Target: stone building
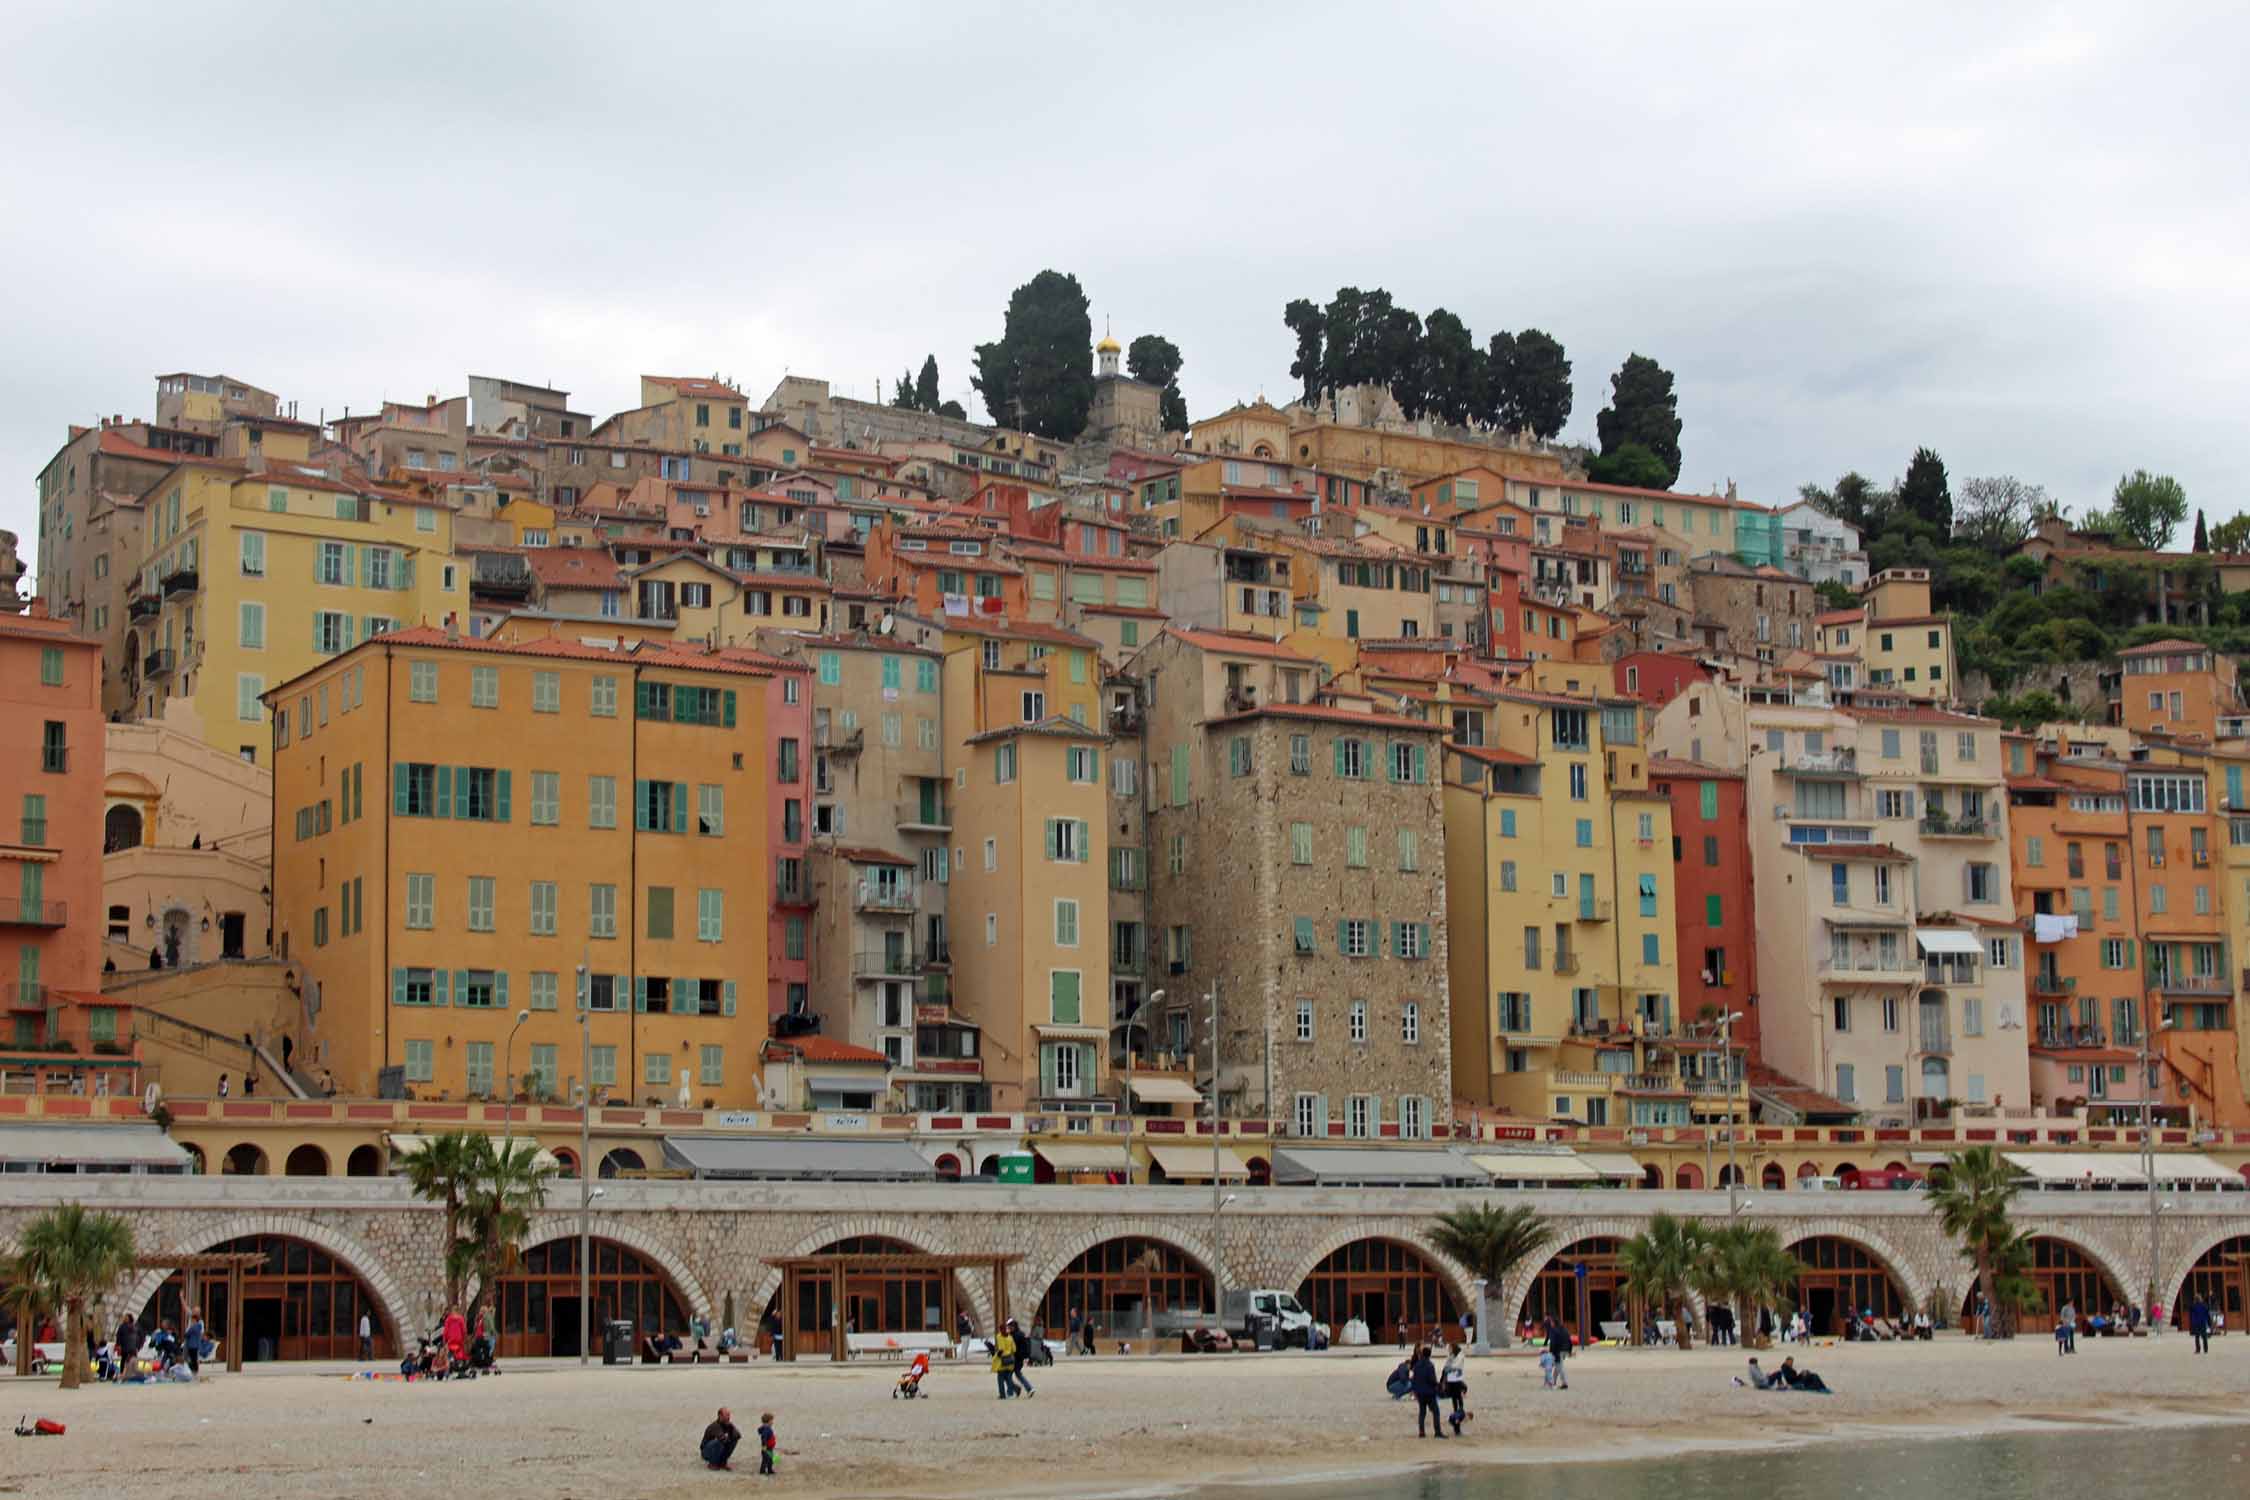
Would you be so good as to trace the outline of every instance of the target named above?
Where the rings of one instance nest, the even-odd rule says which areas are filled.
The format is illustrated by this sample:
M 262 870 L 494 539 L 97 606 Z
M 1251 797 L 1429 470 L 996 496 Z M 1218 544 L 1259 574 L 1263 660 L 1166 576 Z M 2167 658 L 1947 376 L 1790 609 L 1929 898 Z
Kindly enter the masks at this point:
M 1777 664 L 1793 652 L 1812 648 L 1819 602 L 1812 583 L 1768 566 L 1751 566 L 1724 555 L 1708 552 L 1687 563 L 1686 580 L 1697 626 L 1714 625 L 1724 631 L 1723 650 L 1762 664 Z
M 1163 442 L 1161 411 L 1162 388 L 1121 373 L 1119 366 L 1120 344 L 1107 334 L 1096 347 L 1097 374 L 1083 438 L 1133 447 L 1158 448 Z
M 1438 782 L 1439 726 L 1314 700 L 1316 665 L 1284 647 L 1251 637 L 1170 628 L 1133 660 L 1146 707 L 1151 903 L 1167 1016 L 1184 1015 L 1210 1079 L 1215 1010 L 1220 1111 L 1284 1119 L 1297 1136 L 1422 1138 L 1444 1130 L 1450 1119 L 1450 1009 L 1445 943 L 1444 827 Z

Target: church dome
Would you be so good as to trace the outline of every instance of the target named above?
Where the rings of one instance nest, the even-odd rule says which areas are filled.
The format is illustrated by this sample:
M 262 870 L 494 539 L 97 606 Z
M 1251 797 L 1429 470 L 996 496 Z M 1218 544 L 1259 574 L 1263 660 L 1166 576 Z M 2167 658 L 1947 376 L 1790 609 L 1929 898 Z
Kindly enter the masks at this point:
M 1112 336 L 1106 335 L 1096 346 L 1096 352 L 1101 353 L 1116 353 L 1121 352 L 1121 346 Z

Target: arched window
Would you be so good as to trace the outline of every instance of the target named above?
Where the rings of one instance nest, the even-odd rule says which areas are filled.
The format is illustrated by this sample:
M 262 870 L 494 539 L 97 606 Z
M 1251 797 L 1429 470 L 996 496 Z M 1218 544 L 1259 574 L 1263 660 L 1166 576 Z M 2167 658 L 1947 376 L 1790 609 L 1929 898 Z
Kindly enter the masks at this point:
M 104 819 L 104 852 L 116 852 L 138 847 L 142 844 L 143 826 L 142 815 L 138 809 L 128 804 L 120 804 L 109 807 Z

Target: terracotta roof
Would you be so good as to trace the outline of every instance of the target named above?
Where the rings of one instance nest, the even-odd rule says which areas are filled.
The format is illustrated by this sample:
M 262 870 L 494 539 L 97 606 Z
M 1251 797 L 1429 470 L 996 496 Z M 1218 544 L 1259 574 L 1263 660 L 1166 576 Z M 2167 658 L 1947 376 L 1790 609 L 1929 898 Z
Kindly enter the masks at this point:
M 1857 608 L 1824 612 L 1816 616 L 1816 623 L 1822 625 L 1831 625 L 1861 622 L 1864 618 L 1863 612 Z
M 527 557 L 528 564 L 536 579 L 544 586 L 615 590 L 623 587 L 623 581 L 614 558 L 603 548 L 542 548 L 530 550 Z
M 1173 623 L 1166 626 L 1165 633 L 1187 644 L 1206 651 L 1261 657 L 1267 659 L 1314 665 L 1314 660 L 1277 641 L 1241 632 L 1196 629 Z
M 1012 637 L 1034 641 L 1097 649 L 1100 643 L 1092 638 L 1060 627 L 1026 620 L 1010 620 L 1004 617 L 966 616 L 946 615 L 936 619 L 922 620 L 920 616 L 910 617 L 944 630 L 958 630 L 974 634 Z
M 198 456 L 171 450 L 158 449 L 135 442 L 118 432 L 104 429 L 100 434 L 97 446 L 98 452 L 106 455 L 172 464 Z
M 1808 856 L 1829 860 L 1843 859 L 1882 862 L 1909 862 L 1911 857 L 1893 846 L 1885 844 L 1835 843 L 1817 844 L 1789 843 L 1782 846 Z
M 734 400 L 746 399 L 741 391 L 717 381 L 695 377 L 670 377 L 649 375 L 642 378 L 653 383 L 670 387 L 679 395 L 703 396 Z
M 1978 727 L 1997 727 L 1998 721 L 1928 706 L 1877 707 L 1856 705 L 1843 711 L 1855 718 L 1910 723 L 1923 723 Z
M 1651 756 L 1647 763 L 1647 772 L 1652 777 L 1663 776 L 1702 779 L 1742 779 L 1745 773 L 1738 769 L 1720 767 L 1690 760 L 1659 756 Z
M 912 867 L 916 861 L 897 853 L 867 846 L 852 846 L 839 845 L 830 847 L 831 852 L 854 863 L 887 865 L 901 867 Z
M 64 645 L 78 645 L 99 649 L 102 643 L 99 639 L 78 633 L 73 621 L 40 615 L 0 612 L 0 634 L 35 638 L 47 644 Z
M 1390 728 L 1435 733 L 1441 732 L 1440 725 L 1402 716 L 1377 714 L 1321 704 L 1266 704 L 1238 713 L 1221 716 L 1207 722 L 1215 724 L 1260 717 L 1292 718 L 1358 725 L 1374 728 Z
M 1107 734 L 1064 716 L 1052 715 L 1035 723 L 1021 723 L 1006 725 L 970 736 L 966 742 L 976 744 L 1029 735 L 1070 739 L 1086 739 L 1104 741 L 1110 738 Z
M 1170 618 L 1160 609 L 1105 604 L 1084 604 L 1079 606 L 1083 614 L 1162 620 Z
M 2190 651 L 2210 652 L 2213 648 L 2198 642 L 2179 638 L 2170 638 L 2137 647 L 2121 650 L 2116 654 L 2122 657 Z
M 1446 748 L 1451 751 L 1488 764 L 1501 765 L 1538 765 L 1536 758 L 1492 747 L 1474 746 L 1449 742 Z
M 871 1063 L 887 1065 L 888 1061 L 883 1053 L 816 1034 L 787 1038 L 775 1037 L 768 1040 L 766 1047 L 769 1052 L 792 1052 L 808 1062 L 827 1063 Z
M 702 671 L 764 678 L 771 675 L 772 667 L 668 643 L 644 643 L 612 649 L 573 641 L 546 639 L 511 643 L 448 633 L 441 627 L 419 624 L 390 632 L 355 645 L 353 651 L 404 646 L 456 650 L 485 654 L 571 659 L 689 671 Z M 333 657 L 298 675 L 304 677 L 332 665 L 343 657 Z M 267 691 L 269 700 L 290 685 L 285 682 Z M 627 629 L 640 622 L 619 620 L 610 623 Z

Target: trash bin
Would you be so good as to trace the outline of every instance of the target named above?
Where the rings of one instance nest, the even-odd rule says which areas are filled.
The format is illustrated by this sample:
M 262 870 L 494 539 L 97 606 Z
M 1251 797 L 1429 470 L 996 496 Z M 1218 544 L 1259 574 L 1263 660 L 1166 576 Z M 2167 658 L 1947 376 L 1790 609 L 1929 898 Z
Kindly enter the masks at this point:
M 1275 1319 L 1269 1315 L 1255 1313 L 1250 1316 L 1248 1329 L 1255 1349 L 1259 1351 L 1271 1351 L 1277 1347 Z
M 608 1320 L 603 1325 L 602 1361 L 604 1365 L 628 1365 L 634 1362 L 634 1324 L 627 1320 Z

